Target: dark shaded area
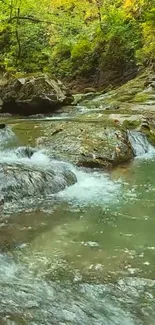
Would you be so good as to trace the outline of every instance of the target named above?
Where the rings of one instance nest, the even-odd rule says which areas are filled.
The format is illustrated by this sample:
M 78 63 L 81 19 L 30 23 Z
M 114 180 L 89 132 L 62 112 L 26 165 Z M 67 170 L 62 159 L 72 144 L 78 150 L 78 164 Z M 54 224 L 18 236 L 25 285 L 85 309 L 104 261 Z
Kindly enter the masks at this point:
M 0 129 L 5 129 L 6 125 L 7 124 L 0 124 Z

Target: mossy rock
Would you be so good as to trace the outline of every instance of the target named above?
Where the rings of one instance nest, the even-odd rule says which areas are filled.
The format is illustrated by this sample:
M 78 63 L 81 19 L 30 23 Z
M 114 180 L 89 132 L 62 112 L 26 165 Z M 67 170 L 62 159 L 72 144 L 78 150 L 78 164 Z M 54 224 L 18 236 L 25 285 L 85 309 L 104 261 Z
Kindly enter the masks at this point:
M 141 92 L 142 93 L 137 93 L 134 97 L 132 101 L 138 103 L 143 103 L 147 102 L 148 98 L 149 100 L 149 95 L 147 93 Z
M 135 129 L 140 126 L 141 122 L 140 118 L 138 121 L 138 119 L 133 121 L 127 120 L 125 120 L 122 125 L 122 128 L 125 129 Z
M 152 130 L 148 128 L 146 130 L 146 128 L 142 126 L 141 128 L 141 132 L 145 134 L 147 137 L 149 142 L 154 146 L 155 146 L 155 131 Z
M 127 132 L 125 130 L 121 131 L 114 124 L 110 127 L 104 123 L 100 122 L 89 122 L 71 121 L 69 122 L 62 122 L 61 125 L 57 122 L 52 122 L 50 126 L 51 132 L 51 137 L 45 140 L 44 147 L 47 143 L 48 149 L 51 145 L 51 152 L 56 158 L 66 160 L 76 164 L 79 166 L 94 167 L 106 168 L 110 168 L 124 162 L 130 161 L 133 157 L 133 152 L 130 144 L 128 140 Z M 59 126 L 60 132 L 55 132 L 58 128 Z

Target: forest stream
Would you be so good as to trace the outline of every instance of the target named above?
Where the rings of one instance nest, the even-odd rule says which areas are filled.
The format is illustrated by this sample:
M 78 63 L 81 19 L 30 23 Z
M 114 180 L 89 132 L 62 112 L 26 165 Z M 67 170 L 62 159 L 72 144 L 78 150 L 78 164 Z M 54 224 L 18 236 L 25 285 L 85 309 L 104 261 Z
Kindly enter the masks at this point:
M 129 164 L 125 164 L 114 169 L 109 173 L 101 170 L 77 167 L 66 161 L 58 161 L 52 155 L 52 142 L 50 147 L 42 148 L 36 147 L 37 139 L 49 134 L 52 120 L 47 118 L 37 119 L 23 119 L 7 117 L 1 119 L 1 123 L 7 123 L 7 129 L 0 131 L 0 166 L 3 170 L 5 177 L 1 177 L 0 184 L 1 203 L 0 208 L 0 325 L 155 325 L 155 239 L 154 235 L 155 223 L 154 207 L 155 189 L 155 149 L 141 138 L 138 141 L 136 133 L 131 133 L 131 142 L 137 157 Z M 26 180 L 28 171 L 31 181 Z M 46 187 L 44 181 L 51 179 Z M 12 196 L 16 188 L 16 197 Z M 10 165 L 15 167 L 13 173 Z M 59 124 L 59 118 L 54 120 Z M 28 151 L 25 146 L 29 147 Z

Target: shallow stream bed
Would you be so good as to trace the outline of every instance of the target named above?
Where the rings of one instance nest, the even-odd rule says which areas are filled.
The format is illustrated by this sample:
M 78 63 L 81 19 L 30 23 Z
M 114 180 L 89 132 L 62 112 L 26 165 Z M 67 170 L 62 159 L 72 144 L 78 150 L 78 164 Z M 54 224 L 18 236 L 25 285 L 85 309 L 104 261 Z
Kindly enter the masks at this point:
M 1 205 L 0 218 L 0 324 L 5 325 L 126 325 L 155 325 L 155 238 L 154 234 L 155 224 L 155 156 L 154 151 L 134 160 L 131 164 L 117 168 L 108 174 L 100 170 L 93 170 L 78 168 L 71 165 L 70 167 L 77 177 L 77 182 L 59 193 L 37 198 L 26 199 L 15 204 L 10 202 Z M 7 122 L 18 137 L 18 145 L 28 145 L 35 146 L 37 138 L 50 134 L 50 120 L 22 120 L 7 118 Z M 44 159 L 48 153 L 48 147 L 45 152 L 39 151 L 35 159 L 40 164 L 45 164 Z M 1 149 L 0 162 L 3 158 L 3 153 L 5 149 Z M 49 149 L 52 156 L 52 143 Z M 12 148 L 15 144 L 6 145 Z

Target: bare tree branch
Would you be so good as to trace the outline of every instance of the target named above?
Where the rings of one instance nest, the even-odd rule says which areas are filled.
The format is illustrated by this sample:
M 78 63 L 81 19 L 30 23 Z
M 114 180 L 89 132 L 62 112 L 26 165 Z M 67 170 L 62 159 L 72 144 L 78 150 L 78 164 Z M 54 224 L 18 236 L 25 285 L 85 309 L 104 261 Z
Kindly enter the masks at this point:
M 7 20 L 8 23 L 10 23 L 14 20 L 20 19 L 21 20 L 29 20 L 35 23 L 40 23 L 55 24 L 56 26 L 56 23 L 49 21 L 37 19 L 29 16 L 16 16 L 12 17 L 13 18 Z

